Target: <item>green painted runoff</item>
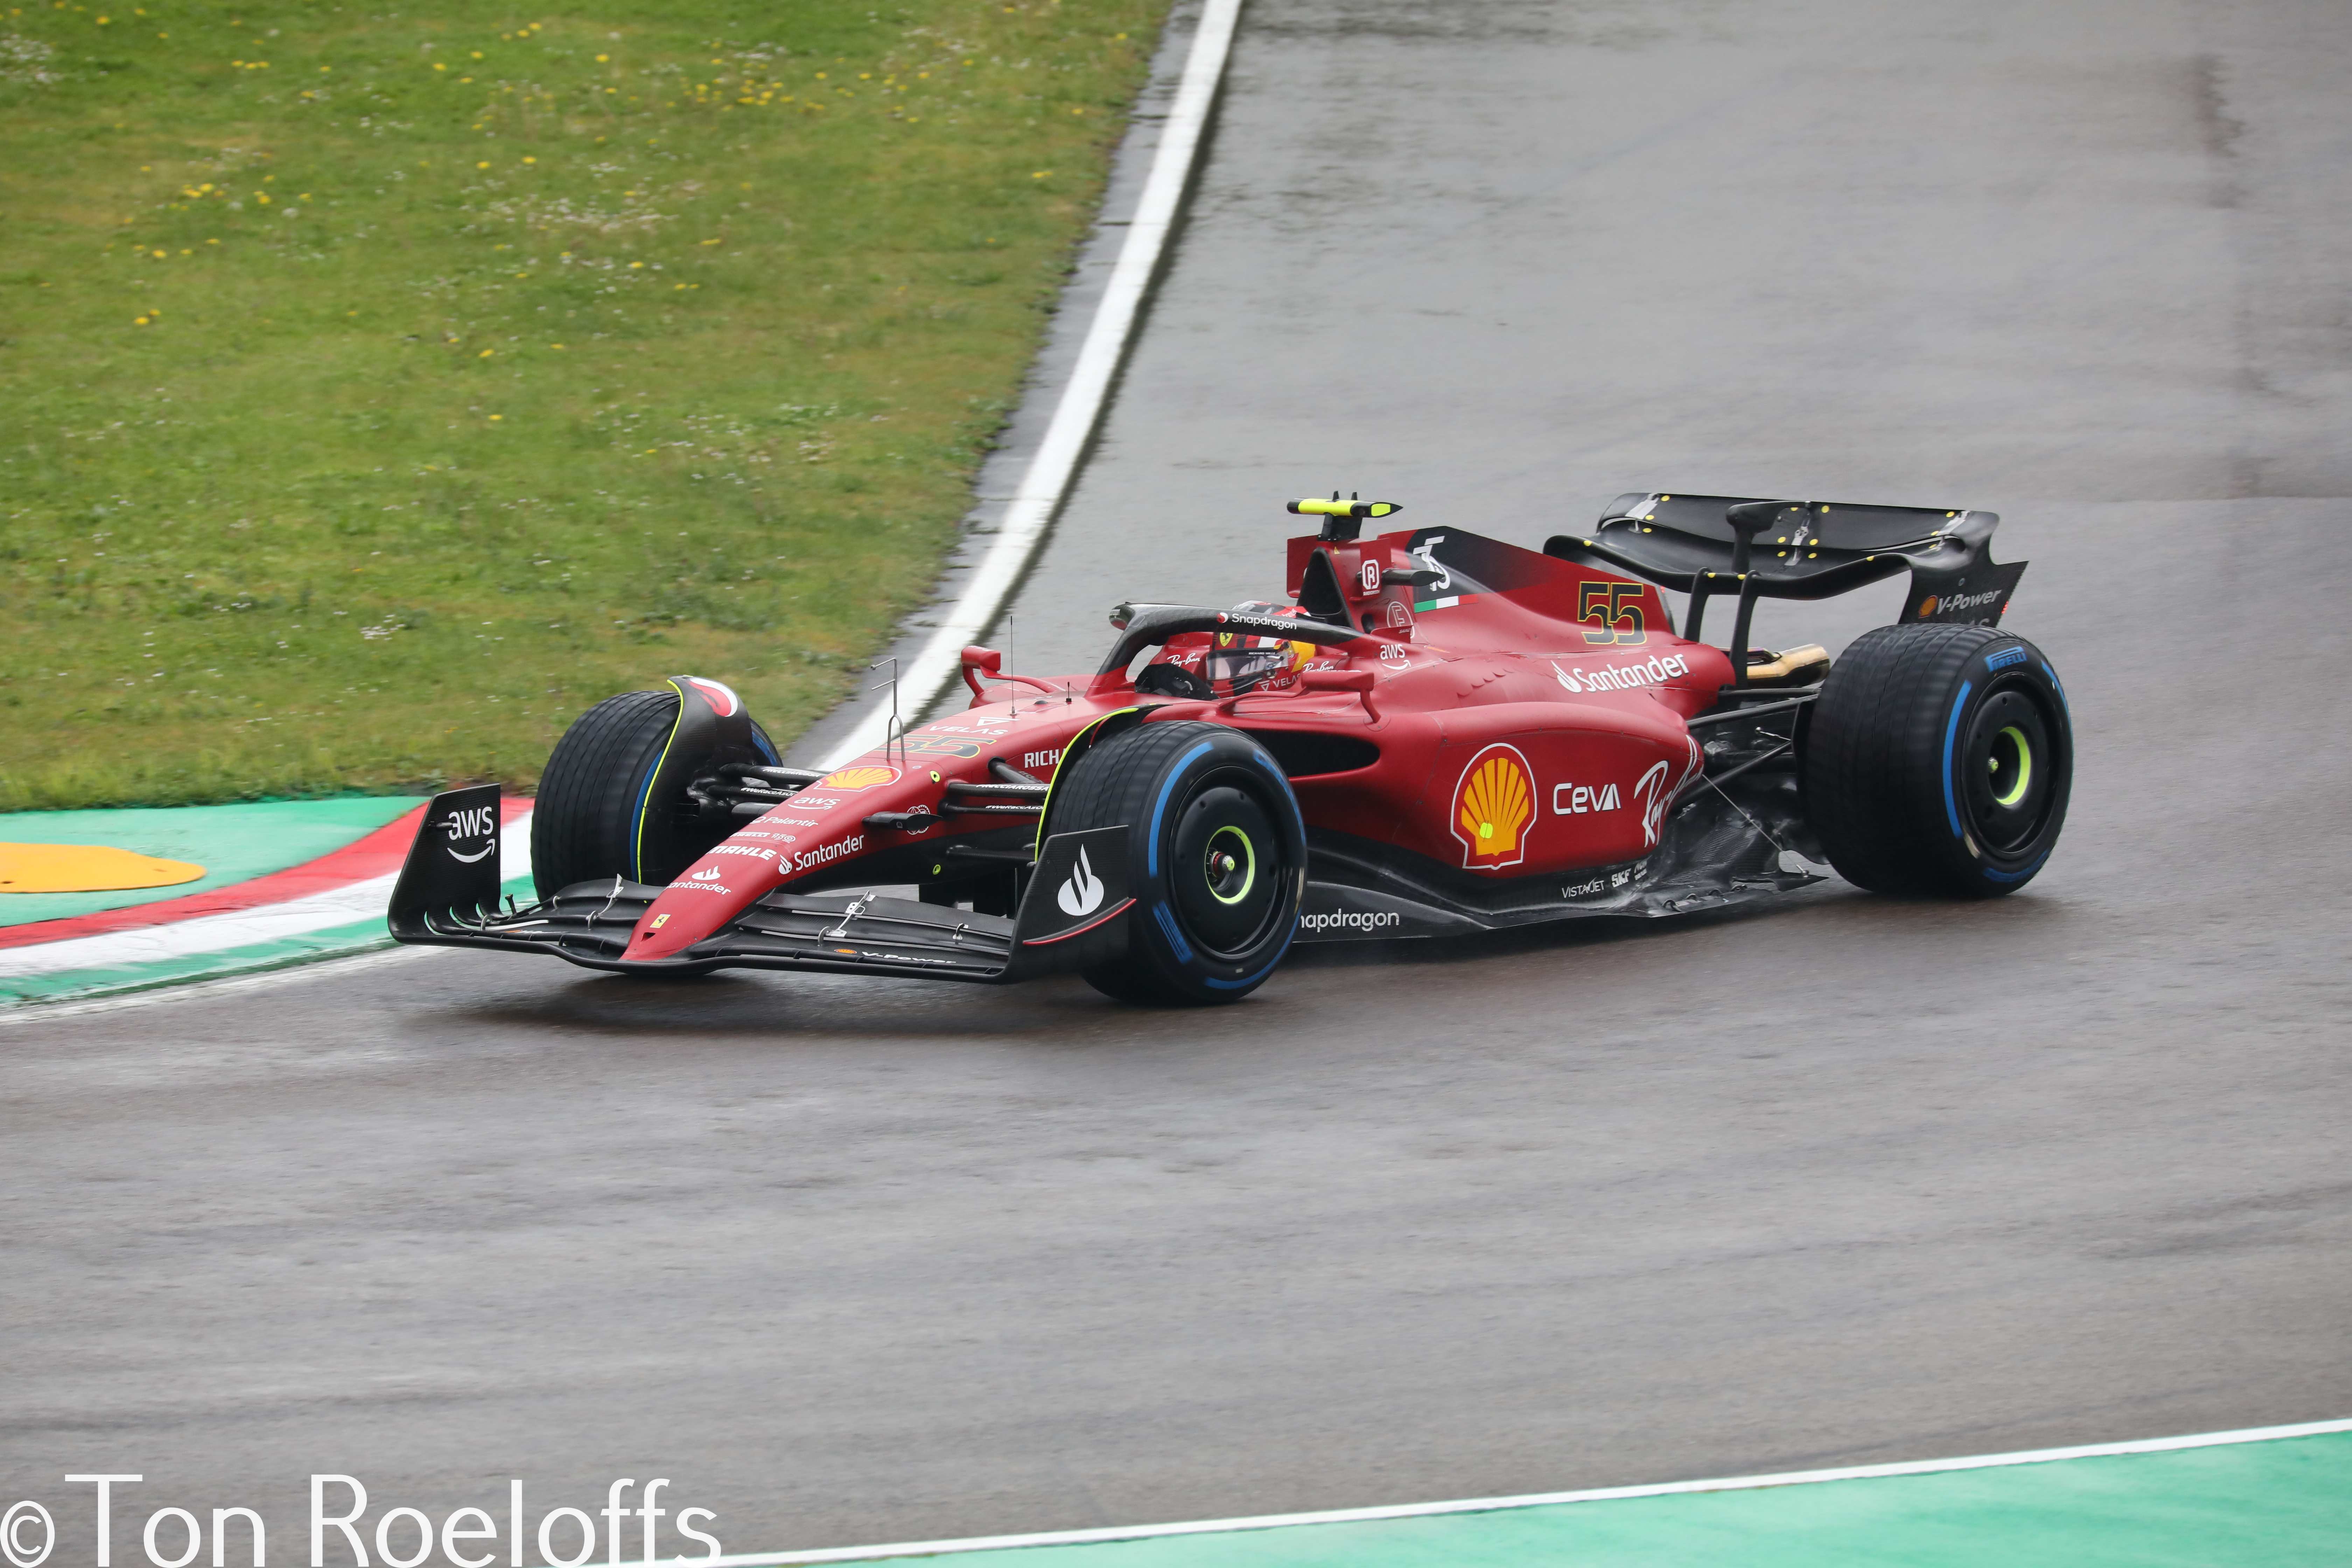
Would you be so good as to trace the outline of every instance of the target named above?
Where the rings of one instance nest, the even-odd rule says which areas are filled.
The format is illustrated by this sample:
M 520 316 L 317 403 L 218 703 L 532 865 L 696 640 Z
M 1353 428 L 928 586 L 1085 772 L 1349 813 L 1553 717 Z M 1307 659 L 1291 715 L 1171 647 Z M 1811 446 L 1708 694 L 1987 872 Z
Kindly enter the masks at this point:
M 2352 1560 L 2352 1433 L 1899 1477 L 1589 1502 L 1362 1523 L 1314 1525 L 1119 1542 L 985 1552 L 953 1559 L 981 1568 L 1495 1568 L 1558 1562 L 1585 1568 L 2337 1568 Z
M 166 900 L 221 888 L 307 862 L 354 842 L 423 803 L 420 796 L 356 796 L 314 800 L 183 807 L 0 814 L 0 843 L 101 845 L 205 866 L 205 877 L 172 887 L 74 893 L 0 894 L 0 928 Z

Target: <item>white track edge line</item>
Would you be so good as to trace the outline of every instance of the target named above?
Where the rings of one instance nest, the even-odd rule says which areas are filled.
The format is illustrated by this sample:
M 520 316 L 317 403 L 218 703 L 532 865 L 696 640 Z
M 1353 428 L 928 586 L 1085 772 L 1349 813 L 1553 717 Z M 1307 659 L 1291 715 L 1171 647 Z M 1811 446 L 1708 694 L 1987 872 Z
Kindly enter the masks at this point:
M 772 1553 L 733 1554 L 620 1565 L 628 1568 L 781 1568 L 790 1565 L 869 1561 L 895 1557 L 1082 1544 L 1309 1525 L 1364 1522 L 1623 1500 L 1929 1474 L 2179 1450 L 2352 1432 L 2352 1418 L 2169 1437 L 1980 1456 L 1553 1493 L 1288 1514 Z
M 1192 170 L 1235 28 L 1241 0 L 1206 0 L 1144 189 L 1099 304 L 1037 452 L 1008 505 L 994 540 L 957 601 L 944 612 L 932 636 L 898 679 L 900 714 L 919 716 L 961 673 L 961 650 L 984 634 L 1005 606 L 1069 489 L 1088 440 L 1097 426 Z M 889 715 L 877 712 L 865 717 L 823 763 L 829 770 L 883 745 Z
M 215 995 L 273 988 L 316 978 L 318 970 L 332 967 L 341 975 L 427 956 L 446 950 L 423 946 L 394 945 L 390 947 L 368 946 L 289 958 L 259 971 L 210 978 L 200 976 L 163 979 L 80 1000 L 0 1002 L 0 1026 L 58 1020 L 160 1005 L 203 1000 Z

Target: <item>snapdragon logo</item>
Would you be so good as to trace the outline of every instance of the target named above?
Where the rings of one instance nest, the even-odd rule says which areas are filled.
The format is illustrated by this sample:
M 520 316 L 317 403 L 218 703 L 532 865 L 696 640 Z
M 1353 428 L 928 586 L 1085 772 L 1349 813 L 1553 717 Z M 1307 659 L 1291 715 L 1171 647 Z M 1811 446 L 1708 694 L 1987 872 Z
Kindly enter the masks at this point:
M 437 1521 L 420 1507 L 394 1505 L 371 1517 L 368 1488 L 355 1476 L 313 1473 L 310 1479 L 310 1568 L 423 1568 L 435 1554 L 452 1568 L 490 1568 L 503 1547 L 507 1568 L 534 1568 L 530 1545 L 544 1568 L 583 1568 L 597 1553 L 601 1532 L 588 1510 L 564 1505 L 547 1510 L 532 1523 L 521 1479 L 509 1480 L 502 1521 L 488 1506 L 458 1506 Z M 247 1506 L 210 1507 L 209 1525 L 190 1507 L 166 1506 L 149 1512 L 139 1535 L 143 1555 L 152 1568 L 191 1568 L 208 1544 L 212 1568 L 226 1568 L 231 1557 L 248 1558 L 252 1568 L 268 1568 L 270 1528 L 260 1510 Z M 697 1563 L 722 1556 L 721 1542 L 694 1524 L 715 1521 L 715 1511 L 697 1507 L 675 1511 L 674 1533 L 704 1548 L 698 1555 L 662 1556 L 661 1521 L 674 1513 L 658 1500 L 673 1483 L 666 1477 L 646 1480 L 635 1509 L 624 1500 L 637 1482 L 634 1478 L 613 1480 L 600 1515 L 605 1523 L 601 1536 L 607 1562 Z M 12 1568 L 42 1568 L 57 1545 L 53 1516 L 41 1501 L 25 1499 L 0 1515 L 0 1552 Z M 141 1473 L 66 1474 L 65 1483 L 95 1487 L 94 1568 L 113 1568 L 115 1507 L 129 1500 L 116 1490 L 145 1482 Z
M 1398 911 L 1338 909 L 1328 911 L 1302 911 L 1298 917 L 1300 931 L 1318 932 L 1339 930 L 1373 931 L 1400 924 L 1402 916 Z

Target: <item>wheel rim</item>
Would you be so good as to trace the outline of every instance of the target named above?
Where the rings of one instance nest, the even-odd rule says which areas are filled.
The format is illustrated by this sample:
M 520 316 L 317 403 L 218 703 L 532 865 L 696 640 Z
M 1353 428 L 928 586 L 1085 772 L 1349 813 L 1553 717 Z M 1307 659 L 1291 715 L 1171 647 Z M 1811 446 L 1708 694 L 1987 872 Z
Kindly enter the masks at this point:
M 1210 837 L 1203 873 L 1210 894 L 1220 903 L 1230 906 L 1243 902 L 1255 883 L 1257 851 L 1247 831 L 1230 824 L 1218 827 Z
M 2036 691 L 2021 684 L 1995 688 L 1980 704 L 1969 727 L 1967 746 L 1957 763 L 1961 772 L 1970 841 L 1983 853 L 2004 857 L 2024 852 L 2039 838 L 2049 820 L 2055 799 L 2054 785 L 2058 772 L 2057 731 Z
M 1178 810 L 1171 844 L 1171 892 L 1177 915 L 1190 941 L 1216 958 L 1231 960 L 1248 953 L 1261 943 L 1280 918 L 1283 851 L 1273 816 L 1246 777 L 1228 773 L 1202 780 Z

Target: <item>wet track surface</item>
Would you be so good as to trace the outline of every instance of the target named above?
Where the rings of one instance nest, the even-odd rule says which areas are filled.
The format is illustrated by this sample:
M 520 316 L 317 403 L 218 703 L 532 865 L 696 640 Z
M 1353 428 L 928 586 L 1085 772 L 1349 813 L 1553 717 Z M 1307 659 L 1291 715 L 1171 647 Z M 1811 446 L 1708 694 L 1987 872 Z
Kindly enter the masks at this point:
M 161 1505 L 261 1507 L 294 1561 L 313 1470 L 361 1475 L 378 1506 L 529 1503 L 597 1508 L 611 1478 L 665 1475 L 733 1551 L 1472 1496 L 2106 1440 L 2352 1415 L 2352 1153 L 2346 1149 L 2347 743 L 2347 235 L 2352 115 L 2336 86 L 2352 22 L 2304 6 L 1487 5 L 1255 3 L 1245 16 L 1214 159 L 1098 457 L 1019 612 L 1022 666 L 1089 664 L 1119 594 L 1227 603 L 1276 585 L 1282 497 L 1339 486 L 1407 502 L 1407 519 L 1531 542 L 1643 485 L 1998 509 L 2001 558 L 2032 560 L 2011 622 L 2051 654 L 2074 699 L 2082 756 L 2066 840 L 2027 893 L 1985 906 L 1887 903 L 1833 885 L 1733 917 L 1546 932 L 1474 946 L 1316 952 L 1239 1008 L 1174 1016 L 1118 1009 L 1071 980 L 1006 991 L 757 975 L 646 985 L 491 953 L 415 953 L 254 989 L 0 1027 L 6 1065 L 8 1471 L 61 1512 L 61 1561 L 88 1561 L 88 1510 L 63 1472 L 142 1471 L 115 1529 Z M 1766 638 L 1843 637 L 1893 615 L 1893 587 L 1764 624 Z

